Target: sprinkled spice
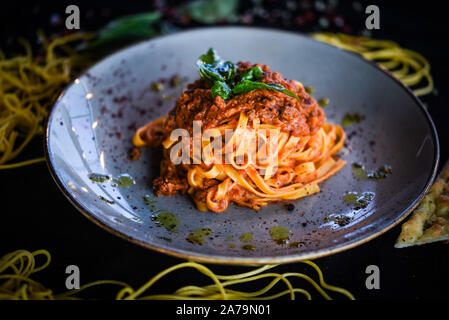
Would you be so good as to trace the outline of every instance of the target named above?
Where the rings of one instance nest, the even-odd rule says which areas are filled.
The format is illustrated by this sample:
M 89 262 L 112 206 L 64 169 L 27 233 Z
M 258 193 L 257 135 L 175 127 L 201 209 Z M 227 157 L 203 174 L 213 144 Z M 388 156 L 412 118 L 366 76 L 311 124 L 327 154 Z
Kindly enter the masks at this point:
M 290 231 L 286 228 L 281 226 L 274 226 L 276 227 L 272 227 L 269 232 L 272 239 L 272 240 L 278 244 L 286 244 L 289 239 L 289 235 Z
M 192 231 L 186 239 L 189 242 L 193 244 L 203 245 L 205 241 L 205 237 L 210 235 L 214 232 L 211 229 L 207 228 L 203 228 L 201 229 L 196 229 Z
M 353 207 L 353 209 L 358 210 L 362 209 L 367 207 L 374 198 L 375 194 L 371 192 L 365 192 L 361 193 L 355 192 L 350 192 L 346 194 L 345 194 L 343 198 L 345 202 Z
M 167 231 L 172 232 L 176 231 L 180 224 L 180 222 L 179 218 L 175 215 L 167 211 L 161 211 L 151 217 L 152 220 L 159 226 L 164 227 Z

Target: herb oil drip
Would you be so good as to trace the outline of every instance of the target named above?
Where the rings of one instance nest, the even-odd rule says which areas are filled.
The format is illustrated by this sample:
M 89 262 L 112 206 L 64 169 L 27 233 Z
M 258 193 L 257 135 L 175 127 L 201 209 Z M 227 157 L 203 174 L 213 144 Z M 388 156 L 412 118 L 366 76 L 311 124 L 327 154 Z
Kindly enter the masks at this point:
M 345 194 L 343 198 L 345 202 L 353 207 L 353 209 L 358 210 L 366 208 L 371 202 L 374 199 L 375 195 L 373 192 L 365 192 L 361 193 L 355 192 L 350 192 L 346 194 Z
M 205 242 L 205 238 L 208 236 L 212 235 L 213 231 L 211 229 L 207 228 L 204 228 L 200 229 L 196 229 L 191 232 L 186 239 L 189 242 L 193 244 L 203 245 Z
M 256 248 L 253 244 L 251 244 L 247 242 L 252 242 L 254 239 L 254 235 L 251 233 L 244 233 L 239 238 L 241 242 L 246 242 L 240 247 L 244 250 L 254 251 Z
M 154 214 L 151 218 L 156 224 L 156 225 L 160 226 L 164 228 L 168 231 L 171 232 L 175 232 L 178 228 L 180 224 L 180 219 L 175 215 L 167 211 L 162 210 Z
M 274 226 L 276 227 L 272 227 L 269 232 L 271 237 L 273 241 L 280 245 L 288 243 L 290 231 L 286 228 L 282 226 Z
M 354 177 L 355 177 L 360 180 L 378 180 L 385 179 L 388 175 L 392 173 L 392 169 L 389 165 L 385 165 L 375 170 L 369 171 L 365 170 L 364 166 L 358 163 L 353 163 L 352 166 L 352 170 Z

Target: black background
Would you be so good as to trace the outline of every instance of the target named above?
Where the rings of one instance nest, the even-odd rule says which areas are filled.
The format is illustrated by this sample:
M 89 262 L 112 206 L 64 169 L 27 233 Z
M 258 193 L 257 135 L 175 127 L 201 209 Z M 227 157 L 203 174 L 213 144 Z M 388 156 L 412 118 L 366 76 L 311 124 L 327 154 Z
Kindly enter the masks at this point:
M 123 280 L 136 288 L 159 271 L 181 261 L 137 246 L 118 238 L 96 226 L 80 214 L 65 198 L 52 179 L 44 163 L 0 173 L 0 255 L 19 249 L 34 250 L 44 248 L 50 251 L 53 259 L 49 268 L 34 277 L 56 292 L 65 291 L 65 269 L 67 265 L 74 264 L 80 267 L 82 283 L 102 279 Z M 443 242 L 403 249 L 395 249 L 393 245 L 400 232 L 399 225 L 376 239 L 353 249 L 314 261 L 322 268 L 327 282 L 347 288 L 359 299 L 383 299 L 448 298 L 449 246 Z M 448 63 L 448 19 L 441 1 L 428 1 L 415 4 L 408 2 L 386 1 L 367 3 L 361 2 L 364 7 L 368 4 L 378 4 L 381 14 L 381 29 L 372 33 L 373 38 L 385 38 L 398 42 L 404 47 L 421 52 L 430 62 L 437 92 L 420 98 L 428 107 L 436 125 L 440 139 L 441 153 L 440 168 L 449 157 Z M 0 42 L 2 50 L 12 54 L 18 49 L 13 42 L 16 37 L 23 36 L 34 41 L 36 29 L 41 28 L 49 33 L 64 30 L 64 21 L 58 23 L 58 15 L 64 19 L 65 5 L 76 4 L 80 7 L 82 28 L 86 30 L 94 30 L 113 18 L 123 14 L 150 11 L 161 6 L 171 6 L 177 3 L 168 1 L 144 2 L 77 1 L 61 2 L 57 5 L 18 1 L 12 1 L 2 5 L 0 13 Z M 169 293 L 186 284 L 208 284 L 205 277 L 191 270 L 185 270 L 171 275 L 153 288 L 153 293 Z M 364 13 L 353 11 L 353 1 L 340 1 L 336 10 L 351 27 L 349 33 L 358 34 L 362 30 L 365 17 Z M 256 19 L 250 24 L 306 32 L 320 30 L 316 22 L 302 27 L 281 20 L 267 21 L 263 19 Z M 381 290 L 367 290 L 365 286 L 365 268 L 372 264 L 379 266 L 381 275 Z M 18 160 L 42 155 L 42 140 L 38 137 Z M 303 271 L 313 275 L 312 270 L 300 263 L 279 266 L 279 271 Z M 234 273 L 249 270 L 244 267 L 233 267 L 216 265 L 211 268 L 219 274 Z M 88 292 L 87 297 L 113 297 L 115 290 L 95 290 Z M 263 5 L 270 9 L 285 6 L 286 1 L 264 1 Z M 181 29 L 202 25 L 194 22 L 183 23 L 173 22 Z M 245 12 L 253 5 L 242 1 L 239 10 Z M 249 285 L 244 289 L 255 289 L 263 285 Z

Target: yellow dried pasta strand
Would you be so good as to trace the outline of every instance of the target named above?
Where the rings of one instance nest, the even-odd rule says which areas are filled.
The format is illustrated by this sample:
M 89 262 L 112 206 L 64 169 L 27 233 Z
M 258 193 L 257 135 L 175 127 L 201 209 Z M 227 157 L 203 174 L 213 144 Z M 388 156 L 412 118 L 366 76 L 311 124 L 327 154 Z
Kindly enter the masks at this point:
M 349 51 L 358 53 L 368 60 L 376 61 L 382 67 L 391 71 L 391 73 L 406 85 L 412 87 L 424 82 L 425 85 L 421 87 L 412 89 L 415 95 L 420 96 L 431 93 L 434 88 L 433 79 L 430 73 L 430 64 L 422 55 L 414 51 L 400 47 L 397 43 L 389 40 L 377 40 L 364 37 L 359 37 L 342 34 L 326 33 L 313 33 L 312 37 L 318 40 Z
M 77 57 L 69 48 L 68 44 L 74 42 L 90 38 L 92 34 L 74 34 L 54 40 L 48 44 L 45 60 L 40 62 L 33 58 L 31 47 L 26 40 L 21 38 L 17 41 L 24 47 L 24 55 L 11 58 L 6 58 L 4 54 L 0 51 L 0 169 L 10 169 L 32 164 L 42 161 L 42 158 L 28 160 L 17 163 L 8 163 L 17 157 L 36 135 L 44 133 L 43 122 L 48 115 L 48 109 L 56 99 L 62 87 L 70 81 L 76 66 L 75 61 Z M 59 47 L 69 52 L 69 56 L 60 57 L 55 52 Z M 45 37 L 41 31 L 38 37 Z M 49 42 L 45 40 L 43 44 Z
M 318 266 L 310 261 L 302 261 L 317 270 L 319 283 L 315 282 L 312 278 L 305 274 L 292 272 L 280 274 L 266 271 L 279 265 L 266 265 L 244 273 L 229 275 L 216 275 L 210 268 L 195 262 L 182 262 L 166 269 L 157 274 L 136 290 L 124 282 L 113 280 L 104 280 L 96 281 L 83 285 L 80 289 L 54 295 L 51 289 L 46 288 L 41 284 L 30 278 L 31 275 L 44 269 L 50 264 L 51 258 L 50 253 L 45 250 L 30 252 L 26 250 L 18 250 L 3 256 L 0 260 L 0 299 L 21 299 L 25 300 L 56 299 L 81 299 L 76 295 L 87 289 L 102 285 L 110 285 L 122 287 L 114 297 L 119 300 L 132 300 L 136 299 L 147 300 L 151 299 L 184 300 L 208 300 L 239 299 L 264 300 L 275 299 L 288 294 L 291 299 L 295 299 L 295 294 L 300 293 L 308 300 L 312 299 L 312 295 L 304 288 L 294 288 L 289 278 L 296 277 L 304 279 L 310 284 L 326 299 L 332 299 L 324 290 L 340 293 L 350 299 L 354 299 L 353 295 L 345 289 L 329 285 L 324 282 L 323 274 Z M 172 294 L 163 294 L 143 295 L 157 282 L 171 273 L 185 268 L 193 268 L 211 279 L 213 284 L 201 287 L 192 285 L 181 287 Z M 252 292 L 238 291 L 227 287 L 262 280 L 267 278 L 272 279 L 269 283 L 260 289 Z M 288 289 L 273 294 L 267 295 L 278 282 L 284 282 Z M 37 256 L 43 256 L 46 260 L 39 267 L 36 261 Z

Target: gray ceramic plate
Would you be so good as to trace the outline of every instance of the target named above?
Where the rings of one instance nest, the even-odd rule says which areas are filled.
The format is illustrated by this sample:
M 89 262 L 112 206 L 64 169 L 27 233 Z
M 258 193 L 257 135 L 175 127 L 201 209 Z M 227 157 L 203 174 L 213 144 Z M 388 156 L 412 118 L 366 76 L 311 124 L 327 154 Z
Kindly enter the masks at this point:
M 326 255 L 350 248 L 374 238 L 400 222 L 415 207 L 433 180 L 437 166 L 439 150 L 435 128 L 423 105 L 409 90 L 388 74 L 357 56 L 297 34 L 270 30 L 231 27 L 203 29 L 179 33 L 138 44 L 106 58 L 86 72 L 62 93 L 49 117 L 46 146 L 49 167 L 58 185 L 71 202 L 88 218 L 107 230 L 130 241 L 167 254 L 200 261 L 235 264 L 253 264 L 289 262 Z M 347 112 L 358 112 L 365 117 L 361 122 L 345 129 L 351 138 L 342 154 L 349 164 L 336 175 L 321 184 L 322 193 L 295 202 L 295 210 L 289 211 L 281 204 L 272 205 L 257 211 L 232 205 L 222 214 L 198 212 L 187 196 L 163 197 L 152 200 L 151 181 L 157 173 L 159 153 L 147 149 L 138 161 L 132 162 L 127 159 L 134 127 L 166 114 L 173 106 L 184 85 L 198 77 L 194 61 L 211 46 L 224 57 L 232 61 L 251 61 L 266 64 L 290 79 L 296 79 L 315 89 L 314 96 L 331 98 L 325 110 L 329 122 L 340 123 Z M 351 166 L 353 162 L 363 163 L 370 170 L 386 164 L 392 167 L 393 173 L 381 181 L 358 180 L 353 177 Z M 349 191 L 375 193 L 374 199 L 366 209 L 355 210 L 341 199 Z M 125 174 L 130 175 L 135 183 L 127 187 L 115 183 L 112 179 L 103 183 L 95 182 L 88 177 L 92 173 L 106 174 L 112 178 Z M 153 220 L 161 210 L 173 213 L 180 221 L 174 231 Z M 290 231 L 287 244 L 278 244 L 270 237 L 270 228 L 281 225 Z M 207 227 L 213 233 L 204 237 L 203 245 L 186 241 L 193 230 Z M 175 75 L 184 79 L 183 85 L 171 88 L 166 80 Z M 154 81 L 165 81 L 165 89 L 160 93 L 149 89 Z M 334 220 L 325 218 L 334 215 L 347 216 L 349 223 L 341 226 Z M 245 242 L 239 238 L 248 232 L 253 235 L 253 241 Z M 146 195 L 151 201 L 143 201 Z

